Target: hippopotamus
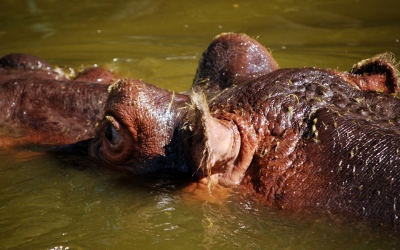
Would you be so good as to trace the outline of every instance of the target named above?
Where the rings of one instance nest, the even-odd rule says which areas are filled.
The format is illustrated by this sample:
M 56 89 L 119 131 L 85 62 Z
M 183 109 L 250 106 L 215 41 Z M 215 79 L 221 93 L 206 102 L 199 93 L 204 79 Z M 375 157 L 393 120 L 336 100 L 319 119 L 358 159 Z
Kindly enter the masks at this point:
M 0 103 L 0 122 L 1 134 L 0 147 L 4 148 L 19 145 L 45 145 L 58 146 L 71 144 L 92 138 L 95 133 L 95 128 L 103 116 L 103 109 L 108 96 L 107 87 L 117 78 L 111 71 L 100 68 L 89 68 L 81 72 L 75 77 L 65 73 L 57 67 L 53 67 L 43 60 L 31 55 L 19 54 L 10 54 L 0 58 L 0 92 L 2 97 Z
M 398 73 L 393 55 L 388 52 L 356 63 L 349 72 L 314 68 L 292 68 L 280 69 L 268 50 L 253 39 L 243 34 L 226 33 L 215 37 L 202 55 L 191 89 L 181 93 L 163 89 L 137 79 L 119 78 L 100 92 L 107 95 L 103 105 L 94 106 L 103 109 L 95 114 L 102 115 L 88 149 L 91 157 L 107 166 L 138 175 L 165 170 L 185 172 L 197 178 L 199 188 L 205 187 L 212 194 L 219 191 L 218 186 L 234 188 L 252 197 L 264 205 L 292 211 L 318 211 L 366 218 L 393 225 L 399 225 L 397 206 L 400 198 L 400 172 L 397 168 L 400 164 L 400 100 L 398 96 Z M 100 119 L 91 113 L 93 120 Z
M 97 135 L 93 140 L 89 150 L 91 155 L 108 165 L 135 174 L 141 174 L 164 169 L 172 169 L 188 172 L 198 177 L 198 181 L 212 191 L 215 186 L 235 187 L 251 195 L 264 204 L 290 210 L 325 211 L 332 213 L 362 216 L 397 225 L 400 181 L 398 167 L 400 163 L 400 129 L 399 124 L 400 100 L 397 96 L 398 78 L 392 55 L 387 53 L 364 60 L 354 65 L 350 72 L 311 68 L 280 69 L 268 50 L 244 34 L 223 34 L 214 39 L 203 54 L 191 90 L 183 93 L 175 93 L 135 79 L 120 79 L 109 87 L 109 94 Z

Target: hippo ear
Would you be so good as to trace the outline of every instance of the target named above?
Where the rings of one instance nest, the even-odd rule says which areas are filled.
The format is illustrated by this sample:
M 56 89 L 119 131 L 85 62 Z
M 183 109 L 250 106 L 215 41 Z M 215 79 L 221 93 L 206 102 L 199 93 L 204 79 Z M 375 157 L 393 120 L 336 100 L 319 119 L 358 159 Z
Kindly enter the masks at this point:
M 212 90 L 220 90 L 235 84 L 239 84 L 244 83 L 250 80 L 278 69 L 278 65 L 266 48 L 253 39 L 244 34 L 224 33 L 214 38 L 203 54 L 200 60 L 196 75 L 194 80 L 193 87 L 199 86 L 203 88 L 205 87 Z
M 397 69 L 398 65 L 395 62 L 394 55 L 389 52 L 385 52 L 387 53 L 380 54 L 368 59 L 363 60 L 359 63 L 355 64 L 350 72 L 351 76 L 350 77 L 353 82 L 363 91 L 379 91 L 387 93 L 394 93 L 398 92 L 398 83 L 399 73 Z
M 89 68 L 79 73 L 75 79 L 79 81 L 94 82 L 100 83 L 109 84 L 113 83 L 118 77 L 114 75 L 111 71 L 102 68 L 94 67 L 93 68 Z

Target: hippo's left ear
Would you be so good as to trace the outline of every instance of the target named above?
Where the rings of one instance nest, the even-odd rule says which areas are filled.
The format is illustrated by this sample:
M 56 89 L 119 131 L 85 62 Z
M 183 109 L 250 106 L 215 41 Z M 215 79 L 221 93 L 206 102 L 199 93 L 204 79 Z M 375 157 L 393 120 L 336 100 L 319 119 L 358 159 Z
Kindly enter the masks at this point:
M 350 72 L 351 76 L 351 80 L 363 91 L 379 91 L 387 93 L 397 93 L 399 88 L 398 83 L 399 79 L 398 64 L 396 64 L 394 54 L 389 52 L 385 52 L 387 53 L 380 54 L 368 59 L 363 60 L 359 63 L 355 64 Z
M 244 34 L 225 33 L 216 36 L 204 52 L 200 60 L 196 75 L 194 80 L 193 87 L 200 86 L 202 89 L 219 90 L 226 88 L 234 84 L 241 84 L 247 82 L 252 79 L 254 79 L 278 69 L 278 65 L 266 48 L 255 40 Z

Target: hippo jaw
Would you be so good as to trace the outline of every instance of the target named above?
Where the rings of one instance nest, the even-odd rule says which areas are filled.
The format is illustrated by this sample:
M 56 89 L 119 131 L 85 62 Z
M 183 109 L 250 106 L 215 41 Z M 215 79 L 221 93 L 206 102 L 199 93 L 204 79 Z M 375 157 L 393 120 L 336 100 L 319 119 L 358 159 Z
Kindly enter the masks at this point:
M 109 87 L 109 95 L 105 109 L 105 115 L 98 127 L 96 136 L 93 140 L 89 149 L 90 155 L 112 167 L 137 174 L 141 174 L 149 172 L 153 172 L 160 169 L 179 167 L 181 171 L 187 171 L 178 140 L 176 139 L 180 125 L 181 116 L 186 113 L 185 104 L 190 99 L 185 95 L 177 94 L 134 79 L 127 79 L 118 81 Z

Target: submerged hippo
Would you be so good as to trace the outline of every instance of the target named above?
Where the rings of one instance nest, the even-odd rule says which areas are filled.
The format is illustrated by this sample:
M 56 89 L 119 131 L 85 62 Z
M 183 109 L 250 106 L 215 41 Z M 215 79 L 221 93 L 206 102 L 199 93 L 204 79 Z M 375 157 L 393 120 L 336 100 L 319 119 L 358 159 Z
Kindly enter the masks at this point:
M 396 170 L 400 163 L 400 100 L 395 96 L 398 88 L 398 78 L 390 53 L 362 61 L 354 66 L 350 73 L 311 68 L 291 69 L 280 69 L 266 49 L 248 36 L 236 34 L 225 34 L 215 38 L 202 56 L 192 90 L 181 94 L 165 90 L 137 80 L 121 79 L 109 87 L 110 92 L 104 112 L 105 116 L 99 127 L 98 133 L 90 148 L 90 154 L 109 165 L 135 173 L 144 173 L 166 168 L 189 172 L 199 176 L 199 182 L 212 187 L 218 185 L 237 187 L 257 197 L 263 203 L 289 209 L 323 210 L 328 212 L 364 216 L 398 224 L 398 203 L 400 199 L 400 171 Z
M 107 165 L 137 174 L 152 172 L 163 169 L 175 169 L 193 174 L 212 191 L 214 187 L 219 185 L 237 188 L 256 197 L 260 202 L 286 209 L 330 212 L 348 215 L 358 215 L 397 225 L 400 181 L 398 166 L 400 166 L 400 129 L 399 125 L 400 101 L 396 96 L 398 89 L 398 73 L 391 55 L 387 53 L 358 63 L 349 73 L 314 68 L 280 69 L 266 49 L 254 40 L 242 34 L 223 34 L 214 39 L 201 58 L 192 89 L 183 93 L 177 93 L 159 88 L 135 79 L 120 79 L 108 87 L 107 100 L 102 111 L 92 114 L 93 121 L 98 119 L 97 114 L 104 115 L 96 129 L 97 133 L 89 148 L 90 155 Z M 39 119 L 35 125 L 40 126 Z
M 0 91 L 1 95 L 0 106 L 0 147 L 31 144 L 52 145 L 65 145 L 92 138 L 95 133 L 95 126 L 103 116 L 103 108 L 108 95 L 107 89 L 116 77 L 110 71 L 99 68 L 90 68 L 77 75 L 74 79 L 70 79 L 64 74 L 44 61 L 33 56 L 21 54 L 10 54 L 0 58 Z

